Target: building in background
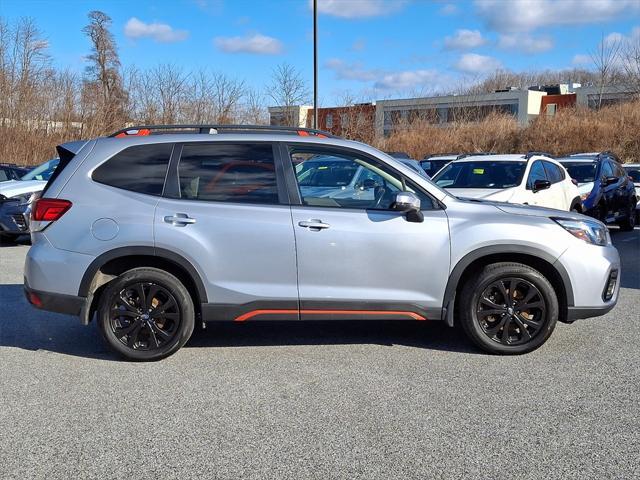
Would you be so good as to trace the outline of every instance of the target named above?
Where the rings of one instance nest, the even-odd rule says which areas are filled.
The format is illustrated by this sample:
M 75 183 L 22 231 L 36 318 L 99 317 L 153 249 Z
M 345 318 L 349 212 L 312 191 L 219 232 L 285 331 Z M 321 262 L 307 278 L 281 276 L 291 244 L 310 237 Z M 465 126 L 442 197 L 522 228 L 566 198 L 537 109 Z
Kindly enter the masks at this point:
M 303 128 L 307 126 L 307 119 L 309 115 L 309 111 L 314 111 L 312 106 L 301 105 L 299 106 L 277 106 L 268 108 L 270 119 L 270 125 L 275 126 L 294 126 Z M 311 118 L 313 115 L 311 112 Z
M 601 91 L 600 87 L 596 86 L 583 87 L 576 90 L 577 97 L 576 102 L 578 106 L 583 106 L 591 108 L 601 108 L 599 107 L 630 101 L 638 97 L 639 93 L 637 89 L 629 85 L 613 85 L 611 86 L 605 86 Z
M 376 106 L 374 103 L 362 103 L 349 106 L 321 108 L 318 109 L 318 129 L 327 131 L 336 135 L 360 139 L 364 141 L 373 138 Z M 314 111 L 312 108 L 307 115 L 307 128 L 313 127 L 313 119 Z

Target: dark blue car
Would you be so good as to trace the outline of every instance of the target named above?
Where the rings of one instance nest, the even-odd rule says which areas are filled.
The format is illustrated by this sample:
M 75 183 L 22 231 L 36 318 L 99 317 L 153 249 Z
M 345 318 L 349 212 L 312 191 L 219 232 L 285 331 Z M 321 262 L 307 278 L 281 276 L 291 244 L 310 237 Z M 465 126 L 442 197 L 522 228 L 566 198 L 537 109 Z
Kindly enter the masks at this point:
M 635 210 L 637 199 L 633 182 L 622 167 L 616 156 L 610 152 L 592 153 L 577 154 L 557 160 L 567 169 L 570 176 L 577 182 L 581 197 L 584 213 L 608 224 L 617 223 L 622 230 L 630 230 L 634 228 L 636 219 Z

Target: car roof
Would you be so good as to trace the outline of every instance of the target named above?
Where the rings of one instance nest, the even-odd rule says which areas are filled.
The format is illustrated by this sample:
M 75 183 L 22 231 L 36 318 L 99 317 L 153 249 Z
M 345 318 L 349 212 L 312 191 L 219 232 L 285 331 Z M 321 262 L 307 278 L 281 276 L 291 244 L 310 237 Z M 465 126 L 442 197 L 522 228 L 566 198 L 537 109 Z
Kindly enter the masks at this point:
M 460 155 L 456 154 L 443 154 L 441 155 L 432 155 L 428 156 L 421 160 L 422 161 L 440 160 L 444 160 L 449 161 L 454 160 Z
M 519 154 L 500 154 L 498 155 L 474 155 L 468 156 L 454 160 L 452 163 L 474 162 L 478 161 L 482 162 L 487 161 L 499 162 L 504 161 L 518 161 L 527 162 L 525 155 Z
M 561 163 L 595 163 L 599 160 L 598 159 L 597 157 L 583 156 L 579 157 L 569 156 L 570 157 L 566 157 L 555 159 Z

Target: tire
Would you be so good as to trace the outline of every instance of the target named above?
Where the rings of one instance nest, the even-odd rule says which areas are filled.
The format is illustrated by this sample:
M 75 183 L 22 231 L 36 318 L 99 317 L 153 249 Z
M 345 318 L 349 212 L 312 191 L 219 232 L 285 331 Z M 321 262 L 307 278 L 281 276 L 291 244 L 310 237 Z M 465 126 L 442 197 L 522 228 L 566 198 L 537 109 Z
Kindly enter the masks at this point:
M 485 266 L 465 283 L 462 289 L 458 306 L 462 328 L 468 338 L 481 349 L 494 354 L 523 354 L 534 350 L 544 344 L 554 330 L 559 314 L 559 306 L 557 296 L 550 282 L 538 271 L 526 265 L 517 263 L 496 263 Z M 526 311 L 517 309 L 525 305 L 531 305 Z M 511 290 L 515 291 L 510 300 L 504 300 L 510 297 Z M 496 314 L 487 314 L 492 311 Z M 531 292 L 531 297 L 526 299 Z M 500 289 L 500 283 L 504 288 Z
M 622 231 L 632 231 L 636 224 L 636 217 L 635 204 L 629 203 L 625 219 L 617 223 Z
M 195 322 L 195 312 L 192 298 L 182 283 L 174 276 L 160 269 L 142 267 L 127 271 L 109 283 L 99 299 L 98 312 L 98 326 L 105 341 L 112 350 L 129 360 L 138 361 L 154 361 L 170 356 L 183 346 L 189 339 L 193 331 Z

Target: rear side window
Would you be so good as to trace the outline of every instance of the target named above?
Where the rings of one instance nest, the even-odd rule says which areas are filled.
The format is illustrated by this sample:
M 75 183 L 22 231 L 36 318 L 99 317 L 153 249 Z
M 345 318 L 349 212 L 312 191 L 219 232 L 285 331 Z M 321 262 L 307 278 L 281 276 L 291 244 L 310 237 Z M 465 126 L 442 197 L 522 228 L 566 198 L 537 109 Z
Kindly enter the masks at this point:
M 273 149 L 271 144 L 217 144 L 199 144 L 185 145 L 182 150 L 178 171 L 180 187 L 180 197 L 185 199 L 220 202 L 266 204 L 279 204 Z
M 159 144 L 141 145 L 130 147 L 120 152 L 97 168 L 92 175 L 93 180 L 99 183 L 134 192 L 158 196 L 162 194 L 166 173 L 174 144 Z
M 563 171 L 557 166 L 551 162 L 543 161 L 544 167 L 546 171 L 547 176 L 549 180 L 552 184 L 558 183 L 565 179 L 565 175 Z

